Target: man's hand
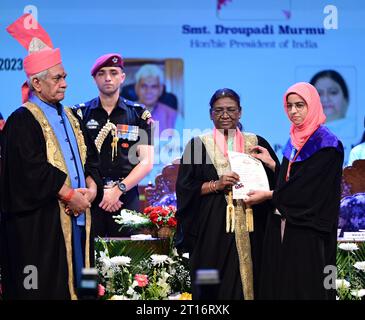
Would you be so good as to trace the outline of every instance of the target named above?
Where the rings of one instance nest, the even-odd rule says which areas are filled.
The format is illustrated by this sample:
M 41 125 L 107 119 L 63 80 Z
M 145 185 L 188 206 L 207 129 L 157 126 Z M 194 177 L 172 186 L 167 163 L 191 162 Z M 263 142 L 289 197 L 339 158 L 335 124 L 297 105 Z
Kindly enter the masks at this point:
M 71 201 L 66 202 L 67 208 L 66 212 L 69 213 L 73 213 L 76 217 L 79 213 L 87 211 L 86 210 L 86 209 L 91 207 L 91 204 L 87 197 L 80 192 L 76 190 L 75 191 L 73 195 L 70 200 Z
M 121 208 L 123 203 L 119 200 L 120 196 L 121 196 L 121 192 L 117 186 L 112 187 L 114 188 L 108 188 L 104 189 L 104 195 L 99 207 L 108 212 L 114 212 L 120 209 Z

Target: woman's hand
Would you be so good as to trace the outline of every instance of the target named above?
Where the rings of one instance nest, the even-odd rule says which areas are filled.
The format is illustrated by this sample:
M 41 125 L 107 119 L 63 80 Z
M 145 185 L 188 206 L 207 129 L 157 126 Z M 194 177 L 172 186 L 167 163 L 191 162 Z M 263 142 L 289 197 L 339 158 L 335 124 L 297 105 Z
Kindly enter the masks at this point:
M 236 184 L 239 180 L 240 178 L 238 174 L 234 172 L 230 172 L 225 175 L 222 175 L 219 179 L 216 184 L 216 189 L 219 191 L 221 191 Z
M 252 147 L 250 151 L 250 155 L 260 160 L 268 167 L 273 171 L 275 171 L 276 164 L 275 162 L 270 155 L 270 154 L 266 148 L 259 146 L 254 146 L 256 147 Z
M 267 200 L 272 199 L 272 197 L 273 191 L 252 190 L 251 190 L 247 195 L 249 197 L 244 200 L 244 201 L 246 205 L 251 206 L 257 204 L 258 204 Z

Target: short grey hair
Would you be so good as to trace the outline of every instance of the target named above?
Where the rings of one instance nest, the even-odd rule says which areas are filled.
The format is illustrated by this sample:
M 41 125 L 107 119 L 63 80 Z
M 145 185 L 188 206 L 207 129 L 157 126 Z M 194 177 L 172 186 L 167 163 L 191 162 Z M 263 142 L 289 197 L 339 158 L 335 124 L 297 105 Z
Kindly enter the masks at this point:
M 137 83 L 142 79 L 140 78 L 153 77 L 158 77 L 160 83 L 162 84 L 164 81 L 164 76 L 162 70 L 157 65 L 153 64 L 145 64 L 139 69 L 135 75 L 136 84 Z
M 29 77 L 28 81 L 28 85 L 31 91 L 34 91 L 34 88 L 32 84 L 32 80 L 35 78 L 41 79 L 45 80 L 47 76 L 48 72 L 48 69 L 47 69 Z

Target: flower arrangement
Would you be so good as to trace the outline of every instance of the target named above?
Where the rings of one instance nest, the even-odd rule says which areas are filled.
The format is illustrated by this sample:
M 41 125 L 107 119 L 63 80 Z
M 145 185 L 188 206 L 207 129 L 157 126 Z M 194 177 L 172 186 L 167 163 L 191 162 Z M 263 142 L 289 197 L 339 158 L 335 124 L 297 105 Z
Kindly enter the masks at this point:
M 143 214 L 132 210 L 125 209 L 121 210 L 120 214 L 113 216 L 115 222 L 122 226 L 119 230 L 129 235 L 137 232 L 142 233 L 148 233 L 154 237 L 165 238 L 171 238 L 174 234 L 177 222 L 175 217 L 176 209 L 174 206 L 168 205 L 170 206 L 155 206 L 157 207 L 150 206 L 145 209 Z
M 337 253 L 337 276 L 336 285 L 337 295 L 339 300 L 359 300 L 364 299 L 365 295 L 365 242 L 360 243 L 339 243 Z
M 149 206 L 144 209 L 144 214 L 149 218 L 151 222 L 159 228 L 165 226 L 173 227 L 174 228 L 176 227 L 177 221 L 175 217 L 176 212 L 176 208 L 174 206 L 170 205 L 168 206 L 160 206 L 152 207 L 154 206 Z
M 131 210 L 127 209 L 123 209 L 120 213 L 121 214 L 113 216 L 114 219 L 117 224 L 121 225 L 121 229 L 125 227 L 136 229 L 152 227 L 153 223 L 146 216 L 141 213 Z
M 130 252 L 129 254 L 134 257 L 120 255 L 118 256 L 111 256 L 108 248 L 108 244 L 99 239 L 102 243 L 104 250 L 96 253 L 96 265 L 98 269 L 100 278 L 99 293 L 102 299 L 119 300 L 152 300 L 183 299 L 191 299 L 190 289 L 191 285 L 188 264 L 188 257 L 185 255 L 179 255 L 174 248 L 169 255 L 153 254 L 149 255 L 145 253 L 139 256 L 135 253 Z

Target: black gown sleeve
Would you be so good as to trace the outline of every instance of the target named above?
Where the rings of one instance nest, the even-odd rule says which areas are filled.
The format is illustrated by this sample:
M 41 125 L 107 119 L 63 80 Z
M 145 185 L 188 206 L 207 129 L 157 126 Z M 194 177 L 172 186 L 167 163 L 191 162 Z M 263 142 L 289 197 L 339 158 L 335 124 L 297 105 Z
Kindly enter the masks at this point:
M 203 159 L 206 155 L 205 149 L 202 142 L 199 138 L 194 138 L 186 146 L 180 165 L 176 184 L 177 206 L 177 210 L 176 217 L 178 222 L 175 243 L 178 249 L 185 250 L 190 252 L 196 239 L 197 233 L 197 218 L 194 214 L 199 210 L 201 198 L 201 188 L 204 182 L 205 182 L 201 175 Z
M 66 179 L 66 174 L 57 168 L 53 166 L 47 161 L 46 146 L 45 140 L 40 126 L 30 111 L 23 107 L 21 107 L 14 112 L 9 118 L 4 129 L 3 145 L 2 152 L 2 165 L 1 184 L 2 210 L 5 212 L 14 213 L 35 210 L 43 206 L 53 198 L 56 198 L 58 193 Z
M 294 225 L 311 227 L 324 232 L 330 232 L 337 221 L 339 210 L 340 195 L 343 158 L 343 153 L 334 148 L 324 148 L 317 152 L 305 161 L 293 164 L 289 181 L 285 181 L 285 177 L 288 164 L 288 160 L 284 157 L 279 179 L 279 185 L 273 194 L 273 201 L 276 206 L 284 218 Z

